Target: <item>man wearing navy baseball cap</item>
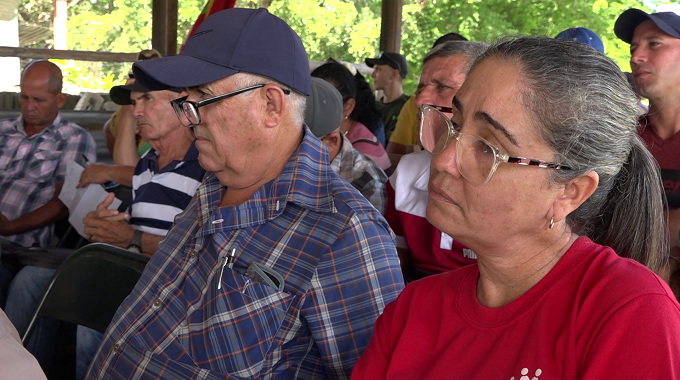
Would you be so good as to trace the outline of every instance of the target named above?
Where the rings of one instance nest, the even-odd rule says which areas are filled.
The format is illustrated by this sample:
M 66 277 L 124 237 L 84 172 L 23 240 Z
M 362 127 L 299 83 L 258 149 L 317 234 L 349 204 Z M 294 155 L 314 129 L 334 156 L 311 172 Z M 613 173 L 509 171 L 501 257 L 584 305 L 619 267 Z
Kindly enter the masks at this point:
M 640 119 L 641 127 L 639 133 L 646 143 L 648 148 L 659 164 L 669 209 L 668 218 L 669 235 L 672 243 L 671 256 L 680 259 L 680 250 L 678 246 L 678 234 L 680 230 L 680 16 L 670 12 L 648 14 L 638 9 L 629 9 L 621 14 L 615 23 L 614 31 L 621 40 L 630 44 L 631 57 L 630 62 L 632 72 L 639 94 L 650 100 L 649 112 Z M 677 259 L 671 261 L 671 278 L 670 285 L 676 296 L 680 297 L 680 271 L 673 275 L 680 267 Z
M 88 373 L 87 379 L 149 378 L 158 379 L 200 379 L 251 378 L 306 379 L 346 378 L 371 338 L 373 325 L 387 303 L 395 299 L 403 286 L 398 260 L 388 225 L 373 206 L 354 188 L 331 170 L 325 146 L 303 125 L 306 97 L 310 92 L 309 62 L 301 40 L 285 22 L 262 9 L 229 9 L 210 16 L 187 42 L 180 55 L 135 63 L 133 69 L 136 80 L 149 89 L 185 87 L 188 96 L 171 101 L 181 122 L 195 131 L 199 163 L 208 172 L 190 204 L 175 220 L 174 225 L 149 262 L 139 283 L 120 307 L 108 329 Z

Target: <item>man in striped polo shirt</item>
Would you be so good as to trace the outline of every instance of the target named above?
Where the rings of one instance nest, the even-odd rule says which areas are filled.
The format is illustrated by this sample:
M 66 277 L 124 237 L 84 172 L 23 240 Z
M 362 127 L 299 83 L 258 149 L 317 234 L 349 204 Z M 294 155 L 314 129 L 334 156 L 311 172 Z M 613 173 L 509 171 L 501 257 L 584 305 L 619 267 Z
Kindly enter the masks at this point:
M 110 181 L 132 187 L 132 201 L 127 214 L 108 209 L 114 198 L 113 193 L 84 219 L 85 229 L 90 241 L 107 243 L 146 254 L 151 256 L 172 225 L 175 215 L 181 212 L 191 200 L 205 173 L 198 163 L 198 155 L 192 130 L 183 126 L 176 117 L 170 101 L 180 96 L 178 89 L 150 91 L 137 83 L 112 88 L 110 94 L 113 101 L 121 105 L 132 104 L 142 138 L 149 142 L 152 147 L 140 160 L 136 167 L 100 164 L 90 164 L 82 174 L 79 186 Z M 55 269 L 42 268 L 27 266 L 17 274 L 9 292 L 6 313 L 20 333 L 26 328 L 41 296 Z M 34 333 L 26 348 L 37 358 L 44 370 L 48 371 L 53 354 L 53 338 L 59 325 L 57 321 L 44 319 L 40 321 L 39 335 Z M 102 336 L 93 330 L 79 328 L 78 358 L 77 369 L 83 376 Z
M 184 127 L 176 116 L 170 102 L 179 97 L 182 90 L 176 88 L 159 91 L 150 91 L 137 82 L 123 86 L 114 86 L 110 92 L 111 99 L 118 105 L 134 105 L 134 114 L 143 139 L 149 142 L 152 148 L 142 156 L 136 167 L 98 164 L 88 166 L 82 174 L 79 186 L 84 186 L 90 183 L 103 183 L 109 181 L 132 187 L 132 201 L 128 213 L 120 213 L 115 210 L 107 210 L 113 199 L 112 195 L 84 219 L 85 229 L 90 241 L 107 243 L 151 255 L 155 252 L 159 242 L 167 233 L 173 223 L 175 215 L 179 214 L 190 201 L 204 176 L 205 170 L 198 164 L 198 154 L 192 129 Z

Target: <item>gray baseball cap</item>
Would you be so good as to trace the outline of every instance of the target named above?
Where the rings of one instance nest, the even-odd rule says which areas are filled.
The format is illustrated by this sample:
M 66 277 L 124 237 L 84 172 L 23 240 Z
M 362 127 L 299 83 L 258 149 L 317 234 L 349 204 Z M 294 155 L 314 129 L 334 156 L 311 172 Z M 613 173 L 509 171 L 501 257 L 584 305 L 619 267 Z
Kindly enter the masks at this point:
M 315 77 L 311 77 L 311 94 L 307 98 L 305 113 L 305 122 L 315 136 L 319 138 L 325 136 L 339 128 L 342 121 L 343 105 L 342 97 L 338 90 L 328 82 L 322 79 Z

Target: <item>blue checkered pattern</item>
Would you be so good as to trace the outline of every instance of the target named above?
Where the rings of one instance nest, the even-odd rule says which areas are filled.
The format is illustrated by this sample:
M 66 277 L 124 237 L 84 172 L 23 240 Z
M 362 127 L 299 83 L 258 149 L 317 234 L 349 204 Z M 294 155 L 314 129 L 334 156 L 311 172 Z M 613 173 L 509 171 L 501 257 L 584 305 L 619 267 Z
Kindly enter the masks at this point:
M 403 287 L 393 236 L 385 220 L 355 189 L 331 170 L 325 149 L 306 129 L 304 140 L 278 177 L 261 188 L 245 203 L 231 207 L 218 207 L 225 189 L 212 173 L 206 177 L 189 206 L 176 220 L 175 224 L 152 257 L 135 289 L 117 311 L 90 369 L 87 379 L 223 379 L 227 378 L 284 379 L 346 379 L 371 338 L 373 324 L 387 303 L 395 299 Z M 284 280 L 283 291 L 255 279 L 245 270 L 253 263 L 258 263 L 281 275 Z M 235 259 L 233 269 L 224 264 L 233 251 Z
M 85 166 L 85 156 L 91 162 L 96 161 L 96 144 L 90 133 L 77 125 L 61 118 L 59 114 L 54 122 L 39 134 L 28 137 L 24 131 L 22 118 L 0 120 L 0 212 L 11 220 L 15 219 L 31 212 L 55 198 L 55 186 L 64 180 L 67 161 L 73 160 Z M 51 225 L 16 235 L 3 237 L 8 240 L 27 247 L 38 243 L 41 247 L 49 246 L 54 228 Z

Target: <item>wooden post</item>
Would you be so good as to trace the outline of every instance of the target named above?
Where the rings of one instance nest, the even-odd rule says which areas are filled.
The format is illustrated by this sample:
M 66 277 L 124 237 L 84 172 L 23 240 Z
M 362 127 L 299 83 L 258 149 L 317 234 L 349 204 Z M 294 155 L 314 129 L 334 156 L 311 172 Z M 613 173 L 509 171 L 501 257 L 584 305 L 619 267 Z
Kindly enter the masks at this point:
M 54 6 L 54 18 L 53 22 L 54 38 L 54 48 L 60 50 L 68 50 L 67 37 L 68 33 L 67 28 L 67 12 L 68 14 L 67 0 L 54 0 L 53 4 Z
M 178 0 L 152 0 L 152 47 L 160 52 L 164 56 L 173 55 L 177 55 L 177 28 L 178 6 Z
M 387 51 L 400 53 L 402 14 L 403 0 L 383 0 L 382 5 L 381 26 L 380 47 L 380 51 Z

